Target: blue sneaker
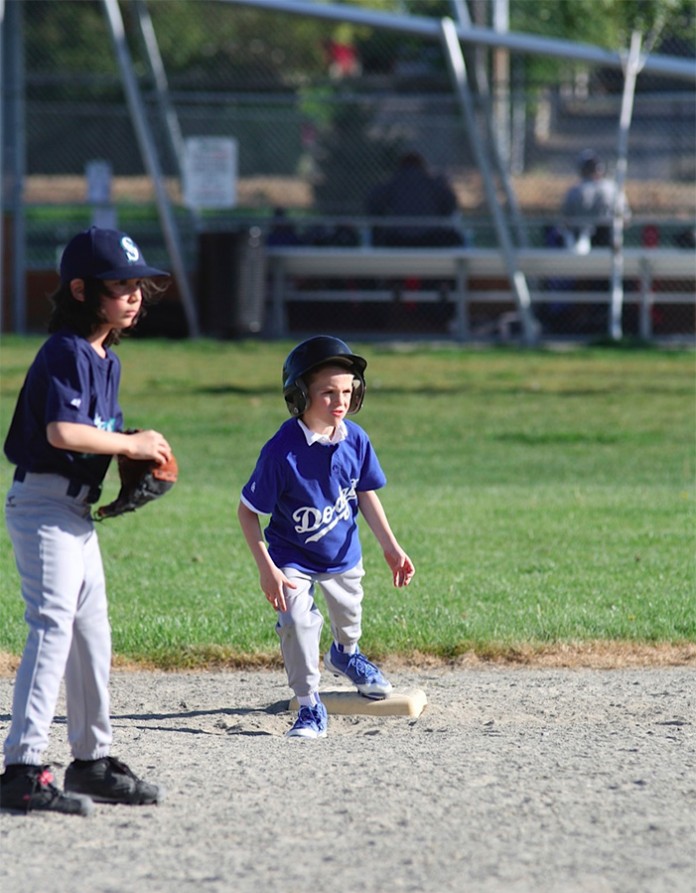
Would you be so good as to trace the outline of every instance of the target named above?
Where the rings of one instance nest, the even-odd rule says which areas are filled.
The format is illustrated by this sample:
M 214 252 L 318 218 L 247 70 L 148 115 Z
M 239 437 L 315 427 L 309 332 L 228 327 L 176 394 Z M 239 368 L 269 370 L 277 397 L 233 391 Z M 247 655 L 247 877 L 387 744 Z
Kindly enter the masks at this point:
M 344 677 L 354 684 L 360 693 L 366 697 L 377 700 L 387 698 L 392 690 L 392 685 L 383 675 L 377 666 L 368 660 L 365 655 L 358 651 L 352 654 L 339 651 L 335 643 L 332 643 L 331 649 L 324 657 L 324 666 L 335 675 Z
M 317 698 L 317 703 L 314 707 L 304 706 L 300 707 L 297 719 L 292 727 L 286 734 L 287 737 L 314 738 L 318 738 L 327 737 L 328 717 L 325 706 Z

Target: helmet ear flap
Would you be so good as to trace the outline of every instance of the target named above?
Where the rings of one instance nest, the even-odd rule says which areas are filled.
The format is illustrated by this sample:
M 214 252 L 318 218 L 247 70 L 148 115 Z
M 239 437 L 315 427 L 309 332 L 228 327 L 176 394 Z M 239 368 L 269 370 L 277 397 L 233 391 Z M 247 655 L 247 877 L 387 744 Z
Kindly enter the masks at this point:
M 348 410 L 347 411 L 348 414 L 354 414 L 359 411 L 364 401 L 366 386 L 364 377 L 355 370 L 352 371 L 354 376 L 352 384 L 353 390 Z
M 308 407 L 308 393 L 304 381 L 299 377 L 291 386 L 285 389 L 284 394 L 284 398 L 288 409 L 291 415 L 295 417 L 302 415 Z

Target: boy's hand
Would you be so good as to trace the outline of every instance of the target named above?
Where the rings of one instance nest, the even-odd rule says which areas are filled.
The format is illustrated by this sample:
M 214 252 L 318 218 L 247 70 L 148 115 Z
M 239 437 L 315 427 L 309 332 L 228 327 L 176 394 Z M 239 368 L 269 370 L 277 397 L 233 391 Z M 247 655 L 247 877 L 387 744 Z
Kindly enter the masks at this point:
M 265 596 L 269 602 L 276 611 L 284 612 L 287 608 L 284 593 L 284 586 L 293 589 L 297 588 L 296 584 L 290 580 L 276 567 L 262 571 L 260 578 L 260 584 Z
M 160 432 L 153 430 L 128 429 L 124 433 L 129 435 L 125 443 L 124 453 L 128 458 L 136 460 L 152 460 L 162 465 L 171 459 L 172 453 L 170 445 Z
M 385 552 L 385 558 L 392 571 L 394 587 L 401 588 L 408 585 L 415 574 L 415 568 L 411 560 L 407 554 L 401 550 L 395 553 L 389 553 Z

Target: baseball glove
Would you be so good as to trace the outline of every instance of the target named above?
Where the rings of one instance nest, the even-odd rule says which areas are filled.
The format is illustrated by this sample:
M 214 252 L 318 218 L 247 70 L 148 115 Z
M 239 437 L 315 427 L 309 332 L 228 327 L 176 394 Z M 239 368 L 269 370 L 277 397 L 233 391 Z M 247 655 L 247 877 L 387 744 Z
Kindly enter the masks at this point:
M 96 521 L 114 517 L 133 511 L 160 497 L 172 488 L 178 477 L 178 467 L 174 455 L 165 464 L 159 464 L 152 460 L 135 460 L 119 454 L 117 461 L 121 485 L 117 498 L 112 502 L 97 509 L 94 516 Z

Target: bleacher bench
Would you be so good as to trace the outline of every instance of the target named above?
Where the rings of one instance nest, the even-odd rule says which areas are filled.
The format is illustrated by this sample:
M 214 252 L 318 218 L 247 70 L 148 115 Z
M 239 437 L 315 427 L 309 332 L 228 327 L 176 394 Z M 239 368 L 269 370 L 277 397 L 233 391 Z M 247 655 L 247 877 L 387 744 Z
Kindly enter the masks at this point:
M 270 304 L 269 335 L 284 338 L 288 333 L 288 304 L 305 301 L 368 302 L 389 300 L 393 292 L 393 282 L 416 278 L 425 282 L 449 282 L 444 299 L 453 304 L 452 336 L 466 342 L 471 336 L 469 309 L 473 303 L 510 304 L 514 316 L 514 304 L 503 256 L 499 250 L 458 247 L 448 248 L 419 248 L 268 246 L 266 250 L 266 260 L 270 275 Z M 651 339 L 651 308 L 659 303 L 696 305 L 696 261 L 693 251 L 687 249 L 629 248 L 623 252 L 623 279 L 633 284 L 624 292 L 624 304 L 639 306 L 641 338 Z M 516 255 L 517 264 L 527 279 L 533 306 L 545 303 L 609 303 L 609 290 L 554 288 L 553 282 L 567 280 L 589 283 L 593 280 L 609 281 L 612 271 L 611 249 L 594 249 L 586 256 L 558 249 L 519 249 Z M 401 294 L 403 300 L 423 302 L 442 302 L 442 289 L 425 289 Z

